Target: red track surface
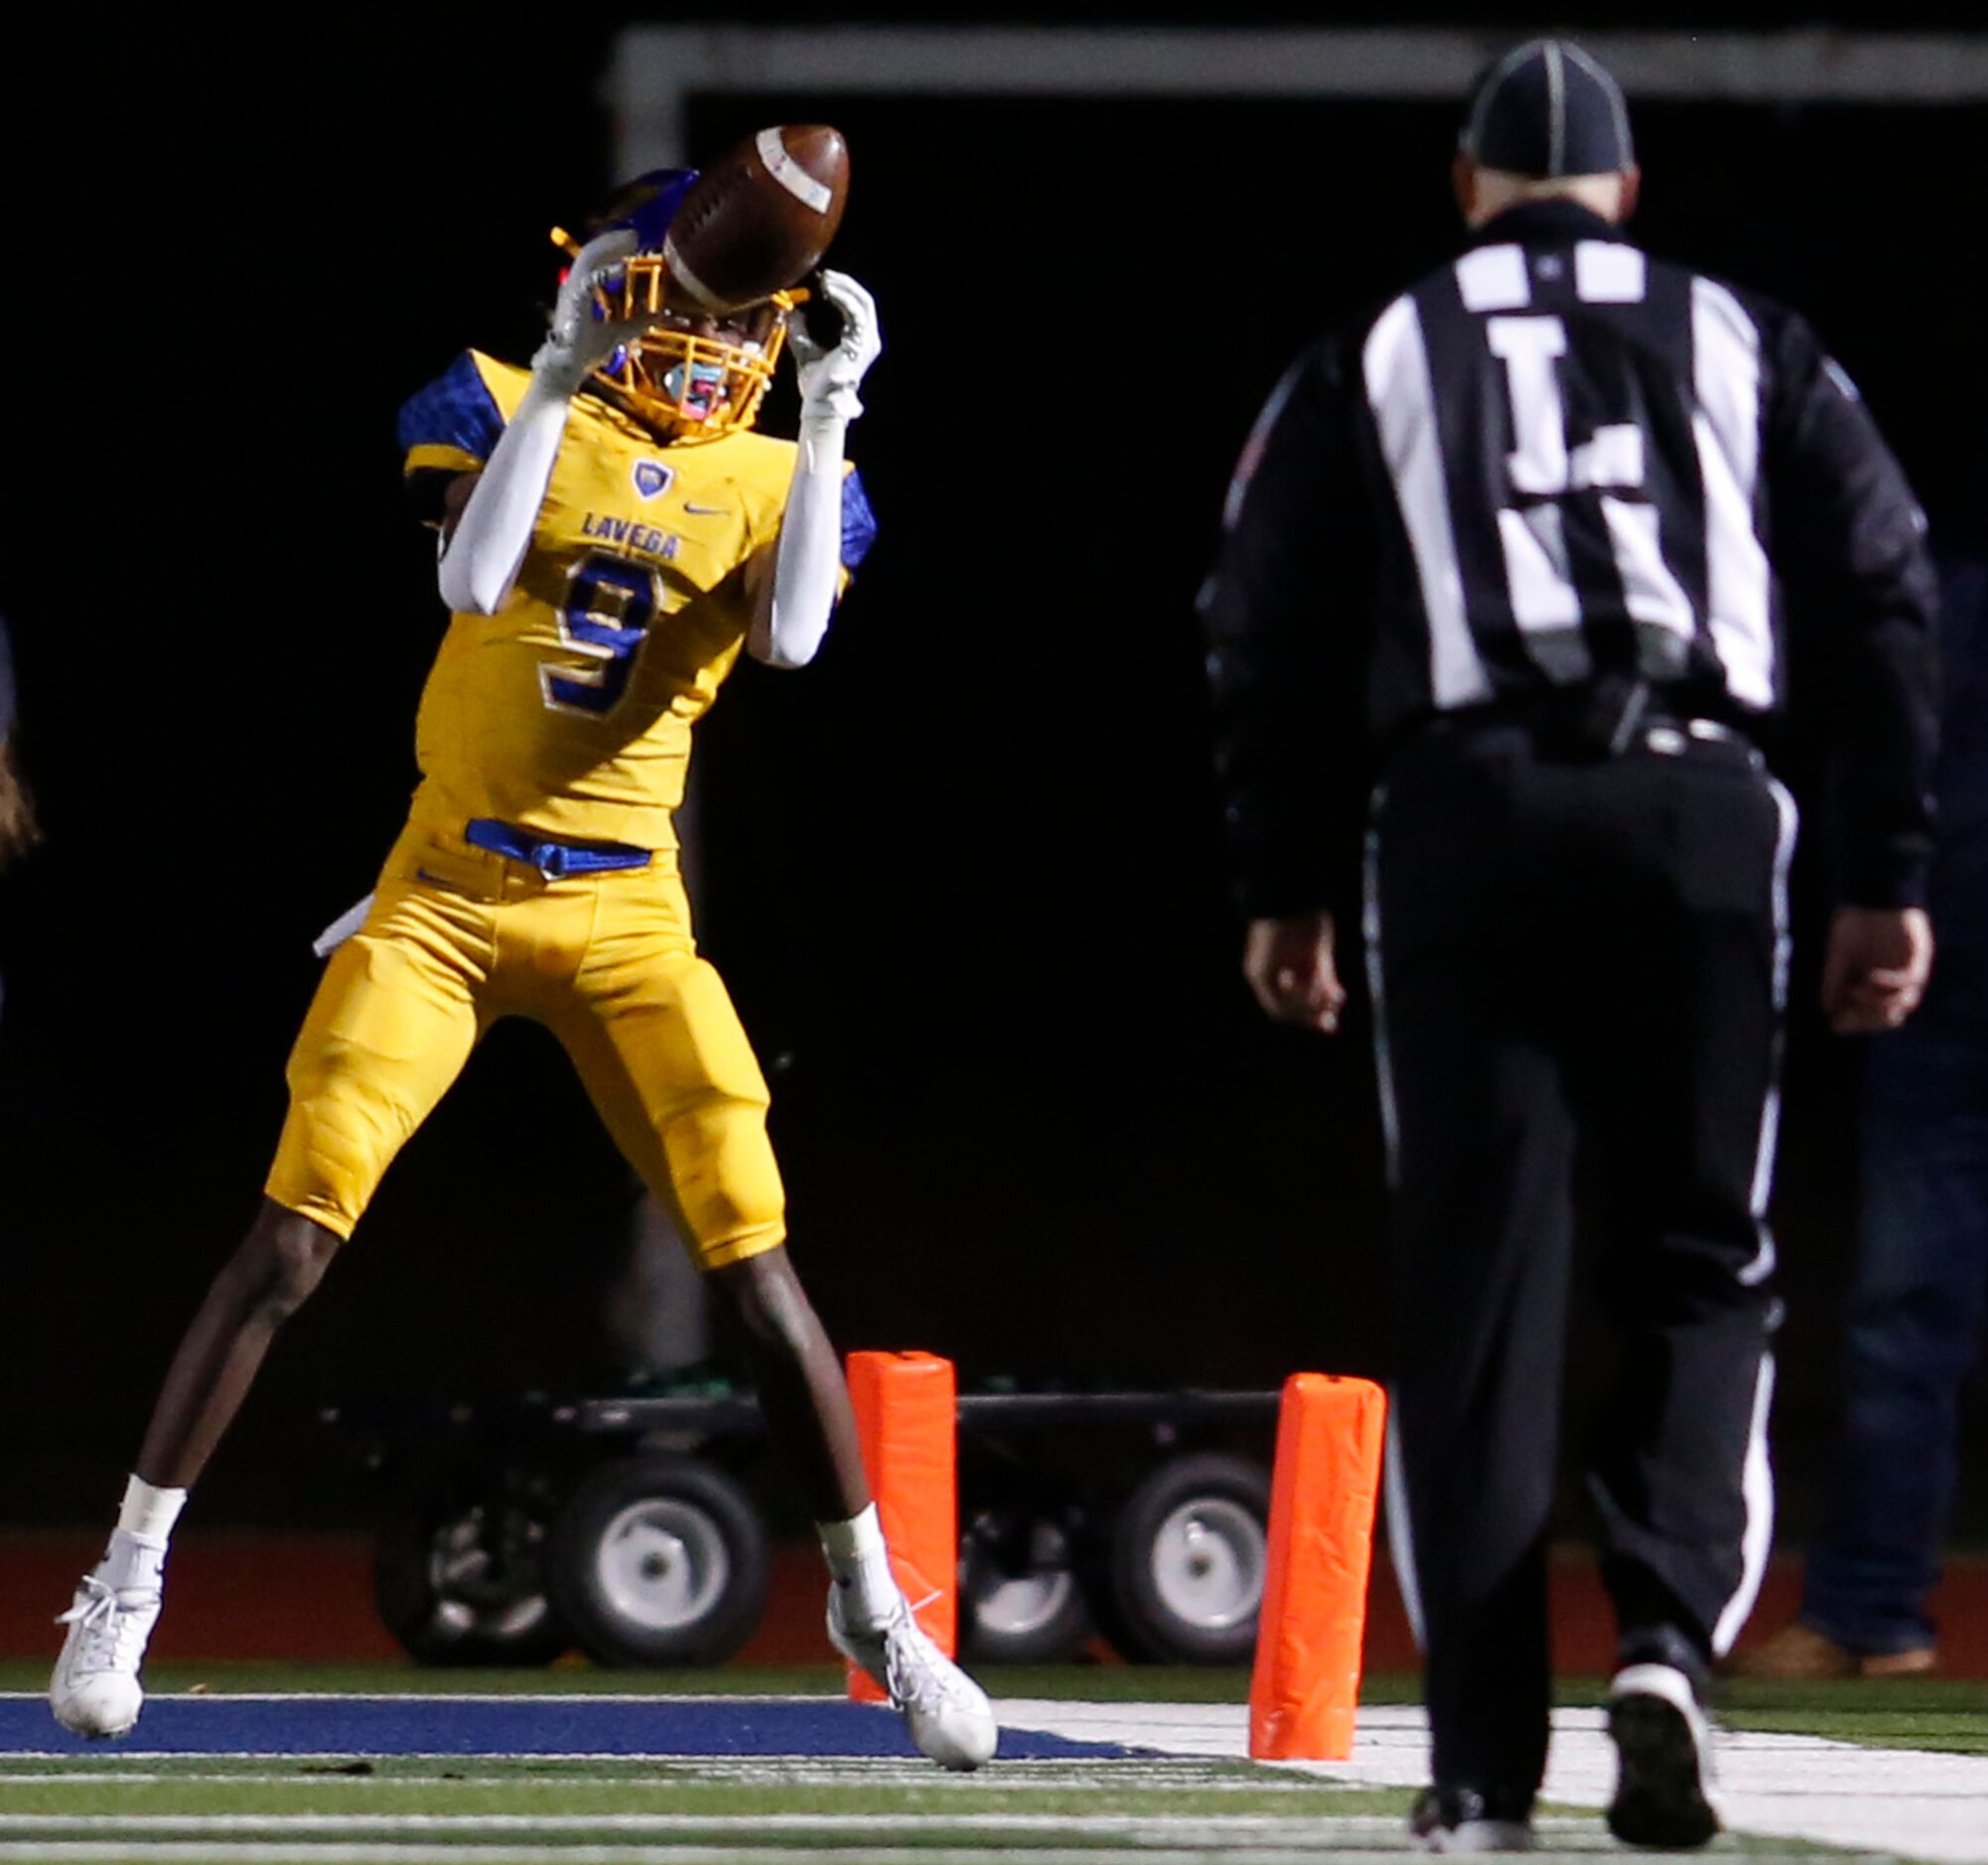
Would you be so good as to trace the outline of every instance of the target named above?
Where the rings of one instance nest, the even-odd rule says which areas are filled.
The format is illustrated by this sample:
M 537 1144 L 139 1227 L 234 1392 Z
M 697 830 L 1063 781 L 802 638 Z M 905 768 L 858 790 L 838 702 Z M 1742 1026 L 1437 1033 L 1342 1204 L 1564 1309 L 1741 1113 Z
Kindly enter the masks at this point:
M 156 1656 L 178 1660 L 287 1659 L 296 1661 L 392 1660 L 400 1654 L 371 1612 L 368 1544 L 361 1538 L 189 1533 L 175 1542 L 169 1605 L 152 1648 Z M 70 1600 L 75 1577 L 101 1552 L 97 1538 L 53 1534 L 0 1537 L 0 1658 L 52 1657 L 60 1643 L 52 1621 Z M 762 1625 L 737 1661 L 747 1663 L 815 1662 L 833 1658 L 821 1629 L 823 1590 L 819 1558 L 810 1547 L 790 1545 L 775 1549 L 772 1593 Z M 1554 1620 L 1558 1662 L 1569 1673 L 1605 1672 L 1612 1656 L 1613 1625 L 1591 1560 L 1570 1552 L 1555 1565 Z M 1935 1601 L 1944 1675 L 1988 1679 L 1988 1561 L 1951 1565 Z M 1375 1561 L 1365 1657 L 1373 1670 L 1412 1669 L 1415 1651 L 1386 1561 Z M 1798 1568 L 1789 1560 L 1772 1568 L 1750 1636 L 1764 1637 L 1791 1617 L 1798 1595 Z M 1115 1662 L 1101 1643 L 1092 1654 Z

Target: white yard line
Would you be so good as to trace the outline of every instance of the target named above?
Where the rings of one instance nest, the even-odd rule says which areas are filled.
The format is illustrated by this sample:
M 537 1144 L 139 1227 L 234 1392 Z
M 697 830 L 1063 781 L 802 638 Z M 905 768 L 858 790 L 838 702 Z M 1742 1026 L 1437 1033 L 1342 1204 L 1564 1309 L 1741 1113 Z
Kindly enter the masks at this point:
M 1721 1804 L 1730 1830 L 1892 1853 L 1948 1865 L 1988 1865 L 1988 1758 L 1911 1750 L 1871 1749 L 1821 1738 L 1774 1733 L 1722 1732 L 1717 1752 Z M 1092 1704 L 1008 1699 L 995 1705 L 1003 1726 L 1210 1759 L 1237 1759 L 1247 1753 L 1247 1708 L 1241 1705 Z M 1382 1706 L 1360 1712 L 1351 1761 L 1274 1765 L 1359 1785 L 1420 1787 L 1428 1782 L 1426 1716 L 1419 1707 Z M 1600 1710 L 1557 1710 L 1544 1797 L 1567 1805 L 1602 1806 L 1614 1791 L 1615 1762 Z

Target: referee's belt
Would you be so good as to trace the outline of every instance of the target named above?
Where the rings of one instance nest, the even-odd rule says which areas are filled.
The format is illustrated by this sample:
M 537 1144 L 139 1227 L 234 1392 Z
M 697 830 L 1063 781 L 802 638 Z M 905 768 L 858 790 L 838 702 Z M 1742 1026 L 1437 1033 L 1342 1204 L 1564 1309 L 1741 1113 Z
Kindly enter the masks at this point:
M 1506 695 L 1485 704 L 1436 715 L 1437 730 L 1467 731 L 1476 726 L 1516 726 L 1526 730 L 1541 755 L 1558 760 L 1581 762 L 1611 759 L 1665 733 L 1696 739 L 1752 744 L 1747 734 L 1711 711 L 1701 695 L 1666 689 L 1649 681 L 1607 675 L 1583 684 Z
M 576 843 L 546 836 L 541 832 L 487 817 L 470 820 L 463 836 L 467 843 L 536 869 L 545 879 L 558 879 L 568 875 L 637 868 L 650 864 L 651 851 L 618 843 Z

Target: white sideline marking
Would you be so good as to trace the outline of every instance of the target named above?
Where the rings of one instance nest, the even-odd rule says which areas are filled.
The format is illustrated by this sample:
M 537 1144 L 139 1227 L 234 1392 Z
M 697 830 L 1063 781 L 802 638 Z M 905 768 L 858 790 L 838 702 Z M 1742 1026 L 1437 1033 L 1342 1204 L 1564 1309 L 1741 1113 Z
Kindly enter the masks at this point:
M 273 1702 L 402 1704 L 460 1703 L 473 1704 L 543 1703 L 569 1707 L 580 1703 L 640 1704 L 661 1706 L 747 1704 L 843 1704 L 852 1700 L 835 1694 L 717 1692 L 707 1694 L 606 1690 L 522 1692 L 497 1691 L 439 1691 L 411 1689 L 402 1691 L 148 1691 L 147 1701 L 211 1704 Z M 0 1702 L 45 1702 L 47 1694 L 39 1691 L 0 1691 Z M 864 1706 L 883 1711 L 884 1704 Z
M 641 1768 L 644 1779 L 558 1773 L 569 1757 L 505 1757 L 452 1758 L 534 1763 L 530 1773 L 348 1773 L 338 1769 L 337 1758 L 313 1758 L 331 1765 L 279 1777 L 280 1785 L 314 1792 L 322 1786 L 361 1790 L 417 1788 L 453 1792 L 543 1792 L 548 1786 L 581 1790 L 593 1784 L 613 1793 L 676 1793 L 687 1780 L 703 1784 L 734 1782 L 757 1787 L 835 1788 L 858 1793 L 876 1789 L 970 1789 L 976 1793 L 1123 1793 L 1130 1785 L 1145 1793 L 1188 1792 L 1205 1794 L 1301 1793 L 1335 1785 L 1246 1774 L 1207 1775 L 1199 1766 L 1171 1767 L 1164 1761 L 1137 1758 L 1077 1764 L 1042 1758 L 1019 1759 L 975 1774 L 971 1782 L 935 1774 L 929 1762 L 875 1764 L 856 1758 L 814 1764 L 674 1758 L 675 1768 L 648 1758 L 623 1758 Z M 264 1771 L 234 1773 L 142 1771 L 99 1767 L 20 1771 L 0 1766 L 0 1792 L 13 1785 L 85 1785 L 109 1787 L 230 1783 L 267 1784 L 272 1778 Z
M 826 1839 L 929 1831 L 937 1844 L 857 1847 L 882 1865 L 943 1865 L 985 1858 L 968 1835 L 1001 1832 L 1027 1865 L 1096 1865 L 1096 1851 L 1068 1840 L 1093 1830 L 1105 1847 L 1130 1839 L 1144 1865 L 1188 1865 L 1218 1845 L 1226 1865 L 1276 1865 L 1320 1859 L 1399 1861 L 1405 1840 L 1397 1820 L 1366 1815 L 1298 1819 L 1279 1814 L 1043 1815 L 994 1812 L 938 1816 L 520 1815 L 24 1815 L 0 1816 L 0 1861 L 120 1861 L 130 1856 L 131 1832 L 155 1833 L 147 1858 L 213 1865 L 326 1865 L 325 1831 L 340 1834 L 339 1859 L 359 1865 L 430 1859 L 434 1841 L 353 1840 L 354 1833 L 447 1834 L 452 1860 L 545 1861 L 547 1865 L 673 1865 L 710 1858 L 711 1843 L 667 1843 L 671 1835 L 761 1831 L 769 1842 L 725 1851 L 730 1865 L 798 1865 L 809 1832 Z M 1964 1865 L 1988 1864 L 1988 1758 L 1885 1749 L 1797 1735 L 1734 1733 L 1720 1737 L 1721 1801 L 1732 1830 Z M 1103 1704 L 1009 1699 L 995 1706 L 1006 1727 L 1142 1749 L 1152 1758 L 1042 1758 L 998 1764 L 961 1787 L 1122 1786 L 1128 1770 L 1150 1785 L 1216 1786 L 1192 1779 L 1192 1763 L 1245 1760 L 1247 1712 L 1242 1705 Z M 1427 1724 L 1419 1708 L 1379 1707 L 1362 1712 L 1351 1762 L 1280 1764 L 1218 1785 L 1266 1788 L 1292 1777 L 1356 1786 L 1418 1787 L 1426 1780 Z M 653 1759 L 659 1787 L 675 1774 L 867 1787 L 889 1780 L 931 1787 L 956 1785 L 918 1765 L 891 1758 L 670 1757 Z M 1600 1805 L 1613 1788 L 1614 1762 L 1599 1710 L 1558 1711 L 1545 1796 L 1570 1805 Z M 82 1768 L 52 1767 L 21 1775 L 0 1766 L 0 1794 L 10 1781 L 183 1782 L 201 1777 L 155 1770 L 141 1776 L 88 1757 Z M 1591 1818 L 1540 1820 L 1555 1849 L 1628 1858 Z M 434 1763 L 516 1760 L 533 1766 L 532 1786 L 576 1760 L 629 1764 L 639 1757 L 434 1755 Z M 361 1787 L 441 1785 L 431 1777 L 314 1774 L 299 1787 L 349 1780 Z M 557 1835 L 591 1830 L 625 1835 L 606 1847 L 560 1843 Z M 477 1843 L 483 1834 L 539 1833 L 545 1842 Z M 71 1753 L 16 1754 L 4 1760 L 70 1762 Z M 447 1784 L 487 1790 L 501 1774 Z M 536 1700 L 568 1703 L 572 1696 L 547 1692 Z M 466 1691 L 446 1700 L 489 1701 Z
M 347 1841 L 336 1846 L 339 1865 L 404 1861 L 502 1860 L 508 1865 L 677 1865 L 680 1861 L 706 1865 L 719 1855 L 730 1865 L 780 1865 L 833 1857 L 860 1858 L 867 1865 L 985 1865 L 990 1855 L 985 1844 L 820 1846 L 815 1840 L 732 1847 L 714 1855 L 713 1844 L 523 1845 L 449 1840 L 439 1853 L 433 1843 Z M 1205 1865 L 1215 1855 L 1226 1865 L 1315 1865 L 1327 1858 L 1339 1865 L 1399 1865 L 1407 1847 L 1398 1822 L 1391 1820 L 1311 1822 L 1296 1846 L 1238 1842 L 1232 1836 L 1190 1846 L 1136 1836 L 1132 1855 L 1108 1842 L 1096 1848 L 1003 1843 L 1000 1853 L 1031 1865 L 1097 1865 L 1134 1856 L 1144 1865 Z M 198 1861 L 198 1865 L 328 1865 L 332 1854 L 323 1841 L 276 1842 L 212 1838 L 200 1841 L 145 1842 L 145 1859 Z M 0 1860 L 129 1861 L 133 1856 L 129 1840 L 41 1841 L 31 1846 L 0 1842 Z M 1674 1855 L 1635 1853 L 1614 1845 L 1593 1821 L 1539 1821 L 1556 1852 L 1607 1856 L 1616 1861 L 1666 1859 Z M 1754 1853 L 1761 1865 L 1771 1865 L 1771 1855 Z M 1370 1841 L 1384 1830 L 1387 1843 Z
M 1988 1757 L 1893 1749 L 1868 1749 L 1824 1738 L 1776 1733 L 1721 1732 L 1717 1738 L 1718 1799 L 1730 1831 L 1872 1850 L 1952 1865 L 1988 1865 Z M 1146 1705 L 1008 1700 L 994 1705 L 1004 1727 L 1214 1759 L 1246 1756 L 1248 1711 L 1244 1705 Z M 1418 1707 L 1380 1706 L 1360 1711 L 1351 1761 L 1279 1763 L 1272 1766 L 1362 1785 L 1420 1787 L 1428 1782 L 1426 1714 Z M 1600 1709 L 1556 1710 L 1544 1798 L 1574 1805 L 1603 1806 L 1614 1791 L 1615 1761 Z
M 333 1854 L 324 1843 L 164 1842 L 146 1845 L 143 1858 L 175 1865 L 437 1865 L 438 1854 L 433 1844 L 342 1843 Z M 712 1847 L 704 1845 L 520 1846 L 450 1843 L 445 1859 L 485 1865 L 713 1865 Z M 1301 1851 L 1253 1847 L 1222 1848 L 1222 1865 L 1316 1865 L 1327 1857 L 1337 1865 L 1401 1865 L 1402 1848 L 1358 1850 L 1336 1847 L 1324 1838 Z M 27 1865 L 130 1865 L 133 1855 L 129 1845 L 91 1841 L 38 1841 L 23 1845 L 0 1842 L 0 1860 Z M 986 1847 L 867 1846 L 844 1857 L 859 1857 L 865 1865 L 988 1865 Z M 723 1865 L 816 1865 L 837 1855 L 805 1844 L 793 1847 L 771 1846 L 726 1848 Z M 1004 1848 L 1003 1853 L 1029 1865 L 1102 1865 L 1125 1854 L 1066 1847 Z M 1209 1865 L 1207 1848 L 1139 1847 L 1137 1865 Z M 1619 1862 L 1639 1856 L 1611 1847 L 1611 1858 Z
M 975 1832 L 1066 1834 L 1071 1822 L 1068 1813 L 650 1813 L 505 1814 L 365 1813 L 92 1814 L 0 1813 L 0 1834 L 18 1836 L 65 1831 L 133 1835 L 210 1833 L 277 1837 L 305 1833 L 369 1834 L 642 1833 L 662 1838 L 689 1833 L 788 1832 L 854 1835 L 875 1832 L 912 1836 L 933 1831 L 957 1835 Z M 1085 1832 L 1132 1839 L 1153 1835 L 1190 1847 L 1216 1847 L 1230 1835 L 1245 1834 L 1296 1847 L 1316 1838 L 1321 1824 L 1318 1815 L 1085 1814 Z M 1333 1817 L 1332 1829 L 1397 1834 L 1401 1822 L 1389 1814 Z

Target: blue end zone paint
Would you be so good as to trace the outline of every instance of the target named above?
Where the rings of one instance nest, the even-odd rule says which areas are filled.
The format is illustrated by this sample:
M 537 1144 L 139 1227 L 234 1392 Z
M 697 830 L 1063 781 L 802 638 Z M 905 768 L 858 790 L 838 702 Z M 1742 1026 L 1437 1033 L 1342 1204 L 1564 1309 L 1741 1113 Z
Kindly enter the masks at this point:
M 88 1742 L 56 1725 L 43 1696 L 0 1696 L 0 1754 L 190 1755 L 774 1757 L 919 1759 L 898 1715 L 883 1708 L 829 1700 L 736 1698 L 631 1700 L 607 1697 L 516 1698 L 386 1696 L 153 1696 L 134 1735 L 117 1742 Z M 1118 1758 L 1135 1753 L 1119 1745 L 1079 1742 L 1040 1733 L 1003 1730 L 1000 1759 Z

